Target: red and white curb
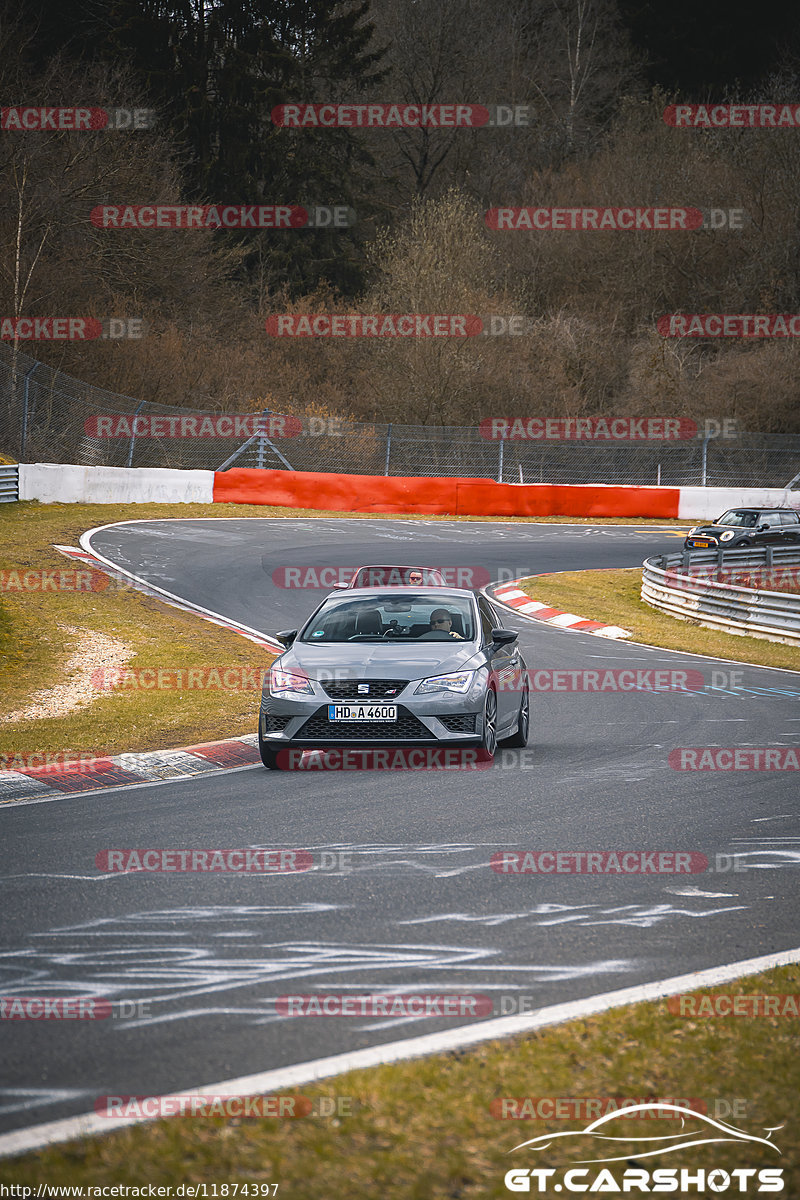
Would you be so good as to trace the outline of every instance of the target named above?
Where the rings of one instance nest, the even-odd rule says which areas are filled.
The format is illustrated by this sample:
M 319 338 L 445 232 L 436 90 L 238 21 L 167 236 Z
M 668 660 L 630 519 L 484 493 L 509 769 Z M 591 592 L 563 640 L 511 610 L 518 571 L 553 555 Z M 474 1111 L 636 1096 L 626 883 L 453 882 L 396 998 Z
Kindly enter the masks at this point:
M 541 602 L 533 600 L 516 586 L 520 581 L 516 580 L 507 585 L 503 585 L 493 590 L 492 598 L 526 618 L 540 621 L 564 629 L 591 633 L 602 637 L 614 639 L 624 639 L 632 636 L 631 632 L 620 627 L 606 624 L 552 608 Z
M 0 771 L 0 806 L 21 801 L 40 802 L 55 799 L 63 795 L 145 783 L 166 782 L 217 771 L 253 765 L 260 761 L 257 745 L 257 733 L 235 738 L 167 750 L 67 759 L 54 755 L 18 756 L 20 767 L 14 770 L 15 759 L 11 758 L 11 770 Z M 34 765 L 33 758 L 44 760 Z

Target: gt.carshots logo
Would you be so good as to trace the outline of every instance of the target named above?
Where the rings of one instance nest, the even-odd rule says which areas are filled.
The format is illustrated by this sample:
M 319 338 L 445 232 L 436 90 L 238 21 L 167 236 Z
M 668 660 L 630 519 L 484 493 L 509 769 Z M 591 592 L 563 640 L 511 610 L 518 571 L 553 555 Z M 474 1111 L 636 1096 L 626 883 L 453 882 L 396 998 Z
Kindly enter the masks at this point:
M 703 226 L 704 216 L 702 209 L 691 207 L 667 208 L 641 207 L 570 207 L 538 208 L 525 207 L 521 208 L 493 208 L 485 211 L 484 222 L 487 229 L 501 231 L 658 231 L 697 230 Z
M 322 314 L 274 314 L 267 319 L 265 325 L 267 334 L 278 337 L 380 337 L 405 338 L 428 337 L 474 337 L 483 333 L 484 325 L 481 316 L 465 314 Z
M 550 1162 L 556 1157 L 555 1143 L 563 1151 L 569 1150 L 579 1167 L 514 1167 L 504 1172 L 505 1189 L 517 1193 L 675 1193 L 680 1195 L 736 1193 L 776 1193 L 784 1190 L 783 1168 L 765 1167 L 718 1168 L 619 1166 L 665 1153 L 673 1154 L 720 1143 L 746 1148 L 763 1160 L 765 1150 L 778 1155 L 782 1153 L 770 1137 L 780 1126 L 764 1130 L 766 1137 L 750 1134 L 680 1102 L 648 1101 L 605 1113 L 583 1129 L 555 1134 L 547 1132 L 517 1145 L 510 1153 L 527 1152 L 526 1156 L 541 1161 L 541 1151 L 548 1150 Z M 666 1120 L 681 1117 L 681 1132 L 677 1134 L 666 1125 L 664 1134 L 641 1137 L 623 1134 L 612 1123 L 645 1116 Z

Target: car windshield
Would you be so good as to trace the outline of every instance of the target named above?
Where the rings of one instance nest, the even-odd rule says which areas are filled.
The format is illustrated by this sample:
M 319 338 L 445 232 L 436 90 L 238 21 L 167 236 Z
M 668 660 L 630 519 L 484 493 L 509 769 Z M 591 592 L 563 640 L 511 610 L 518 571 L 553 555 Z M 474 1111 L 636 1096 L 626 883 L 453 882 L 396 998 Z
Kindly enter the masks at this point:
M 751 511 L 741 510 L 730 510 L 723 514 L 714 524 L 729 526 L 751 528 L 756 525 L 757 518 L 757 514 Z
M 298 640 L 307 643 L 322 643 L 358 641 L 394 642 L 460 640 L 473 640 L 475 627 L 472 602 L 466 597 L 412 593 L 408 592 L 348 600 L 332 599 L 325 603 L 303 629 Z

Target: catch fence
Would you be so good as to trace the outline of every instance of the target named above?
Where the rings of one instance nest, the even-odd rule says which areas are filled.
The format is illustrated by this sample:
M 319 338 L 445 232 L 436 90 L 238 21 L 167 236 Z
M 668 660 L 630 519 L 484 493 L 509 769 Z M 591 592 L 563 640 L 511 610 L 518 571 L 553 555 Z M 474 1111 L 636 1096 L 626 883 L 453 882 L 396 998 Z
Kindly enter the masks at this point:
M 224 470 L 235 466 L 390 476 L 480 477 L 511 483 L 788 487 L 800 478 L 800 436 L 748 433 L 732 438 L 698 438 L 678 441 L 602 441 L 486 440 L 477 426 L 423 426 L 394 423 L 340 421 L 334 426 L 320 418 L 295 423 L 303 426 L 295 436 L 272 437 L 268 428 L 251 436 L 137 436 L 144 423 L 130 425 L 131 433 L 111 438 L 96 436 L 95 421 L 98 416 L 201 418 L 220 413 L 137 400 L 75 379 L 0 342 L 0 449 L 22 462 Z

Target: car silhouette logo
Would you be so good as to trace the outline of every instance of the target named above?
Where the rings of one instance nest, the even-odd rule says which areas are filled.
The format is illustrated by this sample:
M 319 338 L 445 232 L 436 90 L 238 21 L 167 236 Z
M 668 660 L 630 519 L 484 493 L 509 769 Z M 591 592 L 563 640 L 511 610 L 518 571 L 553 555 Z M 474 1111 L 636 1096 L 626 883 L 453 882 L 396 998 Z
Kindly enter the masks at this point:
M 616 1141 L 641 1144 L 642 1148 L 619 1156 L 576 1159 L 581 1163 L 603 1163 L 638 1160 L 700 1145 L 724 1142 L 757 1143 L 781 1154 L 771 1135 L 784 1126 L 765 1129 L 767 1138 L 758 1137 L 691 1109 L 665 1102 L 657 1101 L 632 1105 L 604 1115 L 590 1124 L 584 1130 L 544 1134 L 515 1146 L 509 1153 L 527 1148 L 534 1151 L 547 1150 L 558 1139 L 580 1138 L 587 1135 L 607 1145 Z M 637 1138 L 616 1136 L 600 1129 L 630 1116 L 639 1116 L 646 1112 L 666 1115 L 671 1113 L 681 1118 L 682 1133 L 664 1137 Z M 696 1121 L 698 1126 L 693 1130 L 686 1128 L 687 1118 Z

